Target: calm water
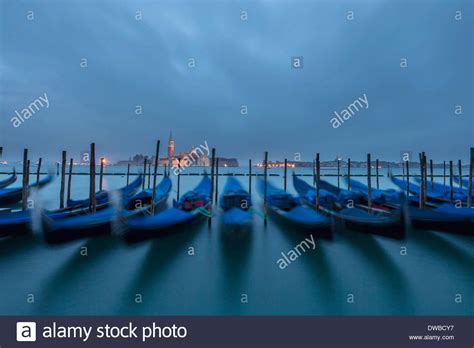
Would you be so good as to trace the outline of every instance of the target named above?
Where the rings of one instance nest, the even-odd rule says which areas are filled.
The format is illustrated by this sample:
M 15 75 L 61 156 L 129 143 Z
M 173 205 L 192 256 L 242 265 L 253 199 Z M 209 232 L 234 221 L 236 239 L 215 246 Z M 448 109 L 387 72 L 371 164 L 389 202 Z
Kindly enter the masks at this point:
M 258 214 L 254 215 L 252 228 L 245 233 L 233 234 L 221 227 L 219 211 L 210 230 L 204 220 L 177 233 L 133 246 L 126 245 L 117 237 L 107 236 L 78 241 L 59 246 L 47 246 L 38 235 L 0 240 L 0 314 L 69 314 L 84 315 L 88 314 L 211 315 L 409 315 L 465 315 L 474 313 L 473 287 L 474 239 L 460 236 L 428 231 L 409 230 L 407 240 L 399 241 L 338 229 L 332 241 L 317 240 L 316 250 L 308 251 L 282 271 L 276 264 L 281 252 L 287 252 L 310 234 L 282 227 L 270 218 L 266 229 Z M 41 190 L 41 204 L 52 209 L 58 205 L 59 180 L 55 180 L 51 185 Z M 84 176 L 73 176 L 73 198 L 84 198 L 88 191 L 88 178 Z M 105 188 L 116 188 L 125 185 L 125 177 L 105 176 Z M 193 187 L 201 178 L 181 176 L 182 192 Z M 253 187 L 255 207 L 261 212 L 262 203 Z M 381 178 L 381 187 L 391 187 L 386 178 Z M 273 182 L 283 185 L 282 177 L 271 177 Z M 87 246 L 88 256 L 80 256 L 82 246 Z M 401 247 L 407 247 L 407 256 L 400 255 Z M 195 256 L 188 255 L 189 247 L 195 248 Z M 34 294 L 34 303 L 27 302 L 29 294 Z M 455 303 L 456 294 L 460 294 L 463 302 Z M 354 303 L 348 303 L 349 294 L 353 295 Z M 221 189 L 226 178 L 220 178 L 219 183 Z M 136 303 L 138 293 L 142 298 L 142 303 Z M 243 183 L 247 184 L 247 178 L 240 177 Z M 168 204 L 176 195 L 174 190 Z M 311 173 L 299 168 L 298 172 Z M 280 169 L 269 173 L 282 173 Z M 118 168 L 108 167 L 112 172 Z

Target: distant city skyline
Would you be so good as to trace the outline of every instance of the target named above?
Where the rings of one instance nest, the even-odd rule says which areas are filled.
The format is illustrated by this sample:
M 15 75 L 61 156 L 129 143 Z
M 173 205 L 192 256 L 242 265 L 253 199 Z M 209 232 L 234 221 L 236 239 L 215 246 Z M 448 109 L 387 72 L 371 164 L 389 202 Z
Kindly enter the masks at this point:
M 68 157 L 78 157 L 92 142 L 96 142 L 97 154 L 117 161 L 139 153 L 153 155 L 156 139 L 165 144 L 172 130 L 177 148 L 185 150 L 204 142 L 217 149 L 217 156 L 234 157 L 241 161 L 261 161 L 265 150 L 273 160 L 300 158 L 310 162 L 318 151 L 324 161 L 340 156 L 363 161 L 368 152 L 380 160 L 399 161 L 401 151 L 410 151 L 416 156 L 421 150 L 436 161 L 461 159 L 466 162 L 474 139 L 473 102 L 473 18 L 469 15 L 458 16 L 457 8 L 473 9 L 472 1 L 456 1 L 457 6 L 440 1 L 390 2 L 305 2 L 303 7 L 291 2 L 222 3 L 217 1 L 203 3 L 159 2 L 120 2 L 96 1 L 93 5 L 75 0 L 66 2 L 2 1 L 0 36 L 2 47 L 0 54 L 0 145 L 6 160 L 21 160 L 23 148 L 28 148 L 32 159 L 42 157 L 49 162 L 59 160 L 63 149 L 68 151 Z M 165 157 L 168 150 L 164 145 L 160 153 Z

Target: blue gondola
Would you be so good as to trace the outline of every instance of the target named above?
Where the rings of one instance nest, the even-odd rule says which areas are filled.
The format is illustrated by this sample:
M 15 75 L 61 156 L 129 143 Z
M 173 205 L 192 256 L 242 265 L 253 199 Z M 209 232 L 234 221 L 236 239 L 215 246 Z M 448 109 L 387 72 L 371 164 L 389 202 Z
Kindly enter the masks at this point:
M 124 201 L 124 205 L 127 202 L 129 197 L 136 193 L 142 184 L 144 179 L 142 175 L 139 175 L 133 182 L 126 186 L 120 189 L 120 194 Z M 89 199 L 85 199 L 79 200 L 68 199 L 66 205 L 71 208 L 88 207 L 89 205 Z M 96 192 L 96 199 L 97 205 L 107 204 L 109 200 L 109 195 L 108 191 L 103 190 Z
M 251 214 L 249 210 L 252 205 L 251 197 L 248 191 L 245 190 L 237 179 L 233 177 L 229 177 L 226 182 L 224 189 L 219 201 L 219 205 L 224 211 L 222 221 L 225 225 L 236 228 L 242 227 L 250 222 L 251 218 Z
M 427 194 L 428 196 L 435 192 L 441 195 L 447 199 L 445 200 L 450 200 L 450 189 L 449 185 L 445 185 L 435 182 L 427 182 Z M 467 201 L 468 194 L 468 190 L 464 188 L 453 186 L 453 200 Z M 420 184 L 421 180 L 420 178 L 416 178 L 416 182 Z
M 395 211 L 386 211 L 375 209 L 368 210 L 363 204 L 366 198 L 363 194 L 356 192 L 349 191 L 338 188 L 325 181 L 321 180 L 320 185 L 320 209 L 327 214 L 343 221 L 348 228 L 362 232 L 374 234 L 397 239 L 402 239 L 405 235 L 405 230 L 403 213 L 402 209 Z M 296 176 L 293 176 L 293 182 L 296 190 L 305 204 L 315 208 L 316 196 L 316 192 L 315 188 Z
M 324 215 L 305 206 L 303 206 L 298 198 L 276 187 L 267 180 L 267 203 L 271 213 L 281 221 L 287 224 L 287 225 L 316 233 L 317 236 L 325 238 L 330 238 L 332 233 L 331 228 L 332 224 L 330 219 Z M 263 179 L 259 178 L 257 184 L 258 190 L 262 197 L 264 197 L 264 183 Z
M 431 185 L 428 185 L 428 189 L 426 195 L 427 201 L 435 203 L 449 203 L 450 201 L 449 190 L 447 193 L 444 191 L 434 190 L 429 187 Z M 409 185 L 409 193 L 415 196 L 411 201 L 416 201 L 420 194 L 421 189 L 419 185 L 410 180 Z M 407 184 L 407 180 L 397 178 L 392 176 L 390 176 L 391 181 L 402 190 L 406 191 Z M 454 200 L 459 200 L 464 201 L 468 197 L 462 193 L 458 192 L 453 192 L 453 196 Z
M 433 230 L 463 234 L 474 234 L 474 209 L 465 207 L 457 207 L 445 203 L 438 206 L 433 204 L 427 203 L 424 209 L 418 207 L 418 201 L 410 201 L 408 208 L 408 217 L 413 227 L 421 229 Z M 391 190 L 376 190 L 381 192 L 372 197 L 374 202 L 390 208 L 399 208 L 403 202 L 396 198 L 396 194 Z M 368 190 L 366 185 L 354 180 L 350 180 L 352 189 L 367 195 Z M 382 193 L 386 191 L 386 195 Z
M 206 174 L 197 186 L 193 190 L 186 193 L 182 196 L 178 202 L 174 201 L 174 206 L 170 208 L 151 216 L 126 218 L 126 228 L 123 236 L 127 242 L 135 242 L 148 239 L 153 238 L 172 231 L 184 225 L 195 221 L 203 217 L 207 214 L 209 206 L 210 184 L 210 180 Z
M 21 211 L 14 211 L 6 210 L 0 214 L 0 237 L 25 234 L 31 231 L 32 214 L 31 210 Z M 66 207 L 61 209 L 51 210 L 45 210 L 43 214 L 54 220 L 85 215 L 89 213 L 88 199 L 87 201 L 87 205 L 83 206 L 82 204 L 76 206 Z M 126 208 L 132 210 L 130 209 L 139 208 L 137 202 L 139 198 L 142 202 L 141 206 L 145 206 L 151 203 L 151 189 L 144 190 L 129 198 L 125 196 L 123 202 Z M 96 205 L 96 211 L 100 211 L 109 207 L 109 203 L 108 200 L 103 200 Z M 120 196 L 122 192 L 130 192 L 129 185 L 119 190 Z
M 2 181 L 0 181 L 0 189 L 4 188 L 10 185 L 16 181 L 17 179 L 16 171 L 14 170 L 13 174 L 11 175 L 6 179 Z
M 22 201 L 22 190 L 21 186 L 16 188 L 6 188 L 0 189 L 0 206 L 6 206 L 16 204 Z M 36 188 L 41 188 L 48 184 L 53 180 L 53 176 L 50 175 L 42 179 L 37 183 L 32 184 L 28 186 L 30 191 Z
M 122 224 L 120 219 L 124 219 L 141 214 L 145 215 L 148 211 L 149 205 L 139 207 L 139 209 L 130 210 L 124 209 L 118 210 L 118 207 L 111 206 L 94 213 L 61 219 L 56 219 L 45 213 L 42 218 L 45 238 L 48 243 L 59 243 L 77 239 L 90 237 L 102 234 L 111 234 L 115 222 L 119 226 Z M 171 187 L 171 181 L 168 177 L 164 177 L 162 181 L 156 186 L 155 204 L 157 208 L 167 201 Z M 151 190 L 148 191 L 139 196 L 146 197 L 151 194 Z

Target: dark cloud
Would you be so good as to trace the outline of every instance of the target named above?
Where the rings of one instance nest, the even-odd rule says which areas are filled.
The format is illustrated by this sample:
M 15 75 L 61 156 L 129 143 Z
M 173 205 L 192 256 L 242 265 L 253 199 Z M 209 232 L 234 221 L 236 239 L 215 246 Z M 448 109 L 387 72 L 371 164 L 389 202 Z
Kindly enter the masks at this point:
M 0 142 L 8 153 L 20 156 L 22 147 L 29 147 L 35 155 L 58 157 L 62 148 L 77 154 L 95 140 L 100 152 L 114 158 L 126 158 L 138 152 L 152 152 L 156 138 L 165 140 L 172 129 L 179 151 L 207 141 L 222 154 L 242 158 L 257 158 L 266 149 L 275 157 L 302 153 L 304 159 L 310 159 L 317 150 L 329 159 L 341 155 L 362 159 L 369 150 L 380 158 L 397 159 L 401 150 L 425 151 L 436 159 L 466 158 L 473 139 L 473 6 L 471 1 L 453 1 L 347 2 L 271 1 L 228 3 L 215 0 L 199 2 L 150 2 L 74 1 L 65 3 L 54 1 L 3 1 L 1 14 L 0 93 Z M 45 92 L 49 95 L 50 108 L 40 111 L 19 128 L 12 128 L 10 120 L 14 113 Z M 358 113 L 336 130 L 329 123 L 334 112 L 341 110 L 366 92 L 370 107 Z M 304 69 L 290 69 L 292 56 L 304 56 Z M 455 10 L 463 10 L 463 21 L 454 21 Z M 456 116 L 453 109 L 460 103 L 463 107 L 463 116 Z M 134 116 L 135 105 L 143 106 L 144 115 Z M 88 58 L 88 69 L 80 69 L 80 58 Z M 408 68 L 400 69 L 400 58 L 408 58 Z M 354 11 L 355 21 L 346 21 L 347 11 Z M 240 115 L 241 104 L 248 106 L 248 116 Z M 27 22 L 26 13 L 34 10 L 35 20 Z M 188 69 L 188 59 L 195 59 L 196 68 Z M 247 22 L 240 19 L 242 9 L 248 12 Z M 142 12 L 143 20 L 135 20 L 137 10 Z

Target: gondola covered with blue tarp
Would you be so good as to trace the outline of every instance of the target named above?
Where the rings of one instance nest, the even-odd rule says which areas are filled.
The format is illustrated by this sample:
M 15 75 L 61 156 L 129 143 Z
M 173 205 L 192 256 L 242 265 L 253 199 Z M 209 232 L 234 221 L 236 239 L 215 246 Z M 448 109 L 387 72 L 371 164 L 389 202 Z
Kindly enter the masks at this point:
M 15 188 L 6 188 L 0 189 L 0 207 L 5 206 L 16 204 L 22 201 L 22 187 L 17 187 Z M 38 183 L 30 184 L 27 189 L 31 192 L 32 189 L 38 189 L 44 187 L 52 181 L 54 177 L 50 175 L 40 180 Z
M 313 232 L 318 236 L 327 238 L 331 237 L 331 230 L 332 226 L 331 219 L 324 215 L 307 207 L 302 205 L 299 198 L 292 195 L 283 190 L 279 189 L 267 180 L 267 203 L 271 213 L 279 220 L 290 226 Z M 260 195 L 264 196 L 264 180 L 259 177 L 257 185 Z
M 142 206 L 137 209 L 125 209 L 121 207 L 122 202 L 118 196 L 118 204 L 109 206 L 99 211 L 78 216 L 61 219 L 55 219 L 45 214 L 43 216 L 43 228 L 46 241 L 50 243 L 59 243 L 81 238 L 85 238 L 103 234 L 110 234 L 115 224 L 115 228 L 123 228 L 123 219 L 139 215 L 146 215 L 149 209 L 149 205 Z M 171 181 L 168 177 L 164 177 L 162 181 L 156 186 L 155 202 L 156 208 L 167 201 L 171 187 Z M 146 196 L 152 192 L 148 191 L 141 196 Z M 122 193 L 118 190 L 117 195 Z
M 126 217 L 125 222 L 126 227 L 123 236 L 127 242 L 135 242 L 152 238 L 157 237 L 165 233 L 171 232 L 182 226 L 208 215 L 210 188 L 210 179 L 206 174 L 197 186 L 192 190 L 184 194 L 179 200 L 174 202 L 174 206 L 158 213 L 154 215 L 131 217 Z
M 225 211 L 222 217 L 222 221 L 225 225 L 236 228 L 241 227 L 249 223 L 251 219 L 251 214 L 250 209 L 252 206 L 252 201 L 249 192 L 245 190 L 237 179 L 233 177 L 228 177 L 221 196 L 219 202 L 220 207 Z
M 362 232 L 374 234 L 397 239 L 402 239 L 405 235 L 405 227 L 403 213 L 402 209 L 394 211 L 374 209 L 370 209 L 362 204 L 367 203 L 367 197 L 360 192 L 344 190 L 334 186 L 327 182 L 320 180 L 320 209 L 327 214 L 332 216 L 344 222 L 345 226 L 351 229 Z M 311 207 L 316 207 L 316 189 L 298 177 L 293 176 L 293 181 L 295 189 L 298 193 L 305 204 Z

